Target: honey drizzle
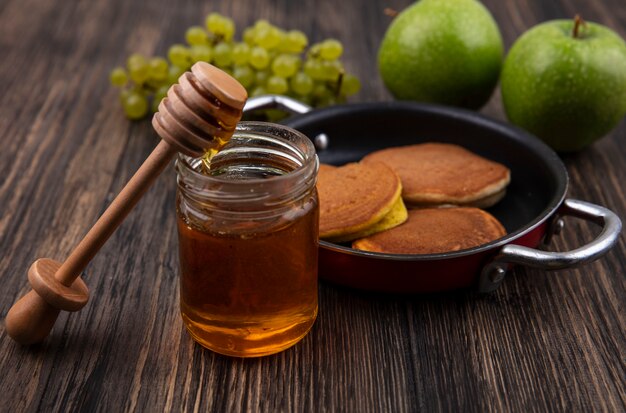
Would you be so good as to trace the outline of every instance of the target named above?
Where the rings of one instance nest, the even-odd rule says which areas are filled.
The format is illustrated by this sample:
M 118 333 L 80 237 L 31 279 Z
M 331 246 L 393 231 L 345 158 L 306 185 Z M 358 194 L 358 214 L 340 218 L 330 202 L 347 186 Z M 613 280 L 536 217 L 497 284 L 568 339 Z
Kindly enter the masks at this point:
M 202 156 L 201 161 L 201 172 L 204 174 L 208 175 L 210 174 L 211 166 L 211 161 L 215 155 L 220 151 L 216 149 L 210 149 Z
M 201 160 L 200 172 L 209 176 L 211 172 L 211 161 L 228 142 L 231 139 L 222 139 L 218 137 L 213 137 L 212 142 L 216 143 L 215 147 L 207 149 L 205 153 L 202 155 Z

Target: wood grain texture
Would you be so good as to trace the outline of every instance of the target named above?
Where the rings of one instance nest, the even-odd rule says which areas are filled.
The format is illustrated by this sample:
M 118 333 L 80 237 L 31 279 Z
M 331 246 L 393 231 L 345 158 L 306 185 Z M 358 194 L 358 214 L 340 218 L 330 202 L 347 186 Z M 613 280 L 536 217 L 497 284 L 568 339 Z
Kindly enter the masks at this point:
M 0 329 L 0 412 L 65 411 L 336 411 L 345 412 L 481 411 L 624 411 L 626 407 L 626 247 L 623 237 L 607 256 L 582 268 L 549 273 L 519 267 L 494 294 L 482 297 L 469 291 L 424 296 L 402 297 L 367 293 L 320 284 L 320 315 L 312 331 L 301 343 L 282 353 L 261 359 L 241 360 L 218 356 L 194 344 L 182 326 L 178 310 L 178 263 L 174 206 L 175 186 L 171 165 L 88 267 L 84 277 L 92 292 L 91 302 L 77 314 L 62 313 L 49 339 L 31 349 L 18 346 Z M 389 100 L 374 65 L 378 44 L 390 20 L 383 8 L 403 9 L 409 0 L 337 1 L 290 0 L 230 1 L 81 1 L 3 0 L 0 4 L 0 140 L 3 149 L 0 153 L 0 315 L 2 319 L 14 301 L 27 291 L 26 270 L 37 257 L 64 259 L 158 142 L 149 121 L 133 123 L 123 118 L 115 92 L 108 84 L 108 71 L 132 52 L 164 54 L 169 44 L 181 41 L 186 27 L 201 22 L 202 16 L 213 10 L 232 16 L 241 28 L 262 17 L 284 27 L 303 29 L 314 41 L 334 36 L 346 44 L 345 65 L 362 79 L 363 89 L 356 101 Z M 583 152 L 564 159 L 571 178 L 569 196 L 606 206 L 626 218 L 626 144 L 626 126 L 623 121 L 610 135 Z M 626 7 L 622 0 L 484 1 L 500 25 L 507 49 L 522 32 L 538 22 L 581 14 L 589 21 L 602 22 L 626 37 Z M 563 234 L 554 241 L 554 250 L 573 249 L 593 237 L 597 229 L 570 219 Z M 498 92 L 482 112 L 504 120 Z

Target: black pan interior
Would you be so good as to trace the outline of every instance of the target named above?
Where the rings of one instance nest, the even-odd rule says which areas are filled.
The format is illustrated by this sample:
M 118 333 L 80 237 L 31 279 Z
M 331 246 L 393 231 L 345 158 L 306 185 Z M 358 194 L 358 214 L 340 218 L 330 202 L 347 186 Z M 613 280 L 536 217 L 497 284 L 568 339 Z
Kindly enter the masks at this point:
M 326 108 L 288 119 L 285 123 L 312 138 L 322 133 L 327 134 L 329 143 L 327 149 L 317 151 L 321 162 L 336 165 L 357 161 L 370 152 L 384 148 L 432 141 L 458 144 L 487 158 L 503 163 L 511 169 L 511 182 L 504 199 L 489 210 L 505 227 L 510 235 L 523 232 L 552 213 L 561 202 L 565 194 L 567 185 L 567 174 L 564 166 L 556 154 L 542 142 L 519 129 L 466 110 L 404 102 L 386 102 L 343 105 Z

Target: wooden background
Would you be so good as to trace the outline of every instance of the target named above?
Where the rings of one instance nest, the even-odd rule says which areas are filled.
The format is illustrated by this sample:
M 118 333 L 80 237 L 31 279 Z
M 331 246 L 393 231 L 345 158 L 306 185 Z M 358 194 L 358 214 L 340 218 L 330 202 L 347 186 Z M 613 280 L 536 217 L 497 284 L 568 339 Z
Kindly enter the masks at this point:
M 320 317 L 310 334 L 298 345 L 278 355 L 245 361 L 219 356 L 194 344 L 183 328 L 178 312 L 177 251 L 174 207 L 175 175 L 171 166 L 88 267 L 85 278 L 93 298 L 81 312 L 60 317 L 50 337 L 43 344 L 29 348 L 19 347 L 0 329 L 0 412 L 36 411 L 348 411 L 352 412 L 465 411 L 623 411 L 626 407 L 626 295 L 624 238 L 605 258 L 579 269 L 553 272 L 517 269 L 496 293 L 483 297 L 467 292 L 408 297 L 384 296 L 320 284 Z M 121 114 L 115 90 L 108 84 L 108 71 L 133 52 L 164 54 L 168 45 L 183 40 L 185 27 L 200 23 L 209 11 L 219 11 L 234 18 L 240 29 L 263 17 L 283 27 L 302 29 L 315 41 L 334 36 L 346 44 L 345 65 L 362 79 L 364 89 L 353 101 L 390 100 L 377 74 L 374 57 L 390 18 L 382 13 L 385 7 L 403 9 L 408 0 L 197 1 L 59 0 L 0 0 L 0 270 L 0 317 L 26 289 L 26 270 L 36 257 L 64 258 L 158 142 L 148 121 L 131 123 Z M 626 125 L 623 121 L 609 136 L 583 152 L 564 159 L 571 177 L 570 196 L 604 205 L 626 218 L 625 193 Z M 602 22 L 626 37 L 626 4 L 621 0 L 484 0 L 499 24 L 508 49 L 516 37 L 538 22 L 581 14 L 588 20 Z M 571 221 L 554 245 L 558 250 L 572 249 L 594 236 L 594 228 Z M 497 93 L 483 113 L 504 120 Z

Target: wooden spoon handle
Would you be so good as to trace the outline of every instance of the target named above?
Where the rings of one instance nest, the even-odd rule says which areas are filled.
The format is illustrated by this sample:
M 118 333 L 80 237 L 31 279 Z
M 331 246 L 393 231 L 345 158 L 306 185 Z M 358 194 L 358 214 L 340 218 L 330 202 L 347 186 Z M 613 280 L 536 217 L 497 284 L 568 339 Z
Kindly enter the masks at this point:
M 43 259 L 36 261 L 29 270 L 29 279 L 34 289 L 17 301 L 9 311 L 6 318 L 6 331 L 16 341 L 22 344 L 32 344 L 43 340 L 52 328 L 60 310 L 76 311 L 87 302 L 88 293 L 81 280 L 76 280 L 101 247 L 129 213 L 141 197 L 163 170 L 177 151 L 174 147 L 164 140 L 162 140 L 98 220 L 63 263 L 59 265 L 51 260 Z
M 101 247 L 120 224 L 167 165 L 175 154 L 177 150 L 163 139 L 148 157 L 98 220 L 71 253 L 56 273 L 56 278 L 63 284 L 69 286 L 82 272 Z

